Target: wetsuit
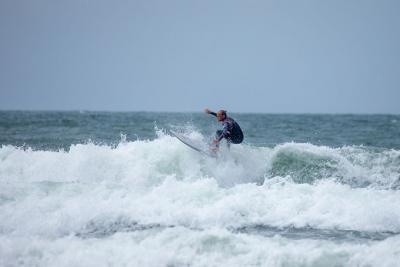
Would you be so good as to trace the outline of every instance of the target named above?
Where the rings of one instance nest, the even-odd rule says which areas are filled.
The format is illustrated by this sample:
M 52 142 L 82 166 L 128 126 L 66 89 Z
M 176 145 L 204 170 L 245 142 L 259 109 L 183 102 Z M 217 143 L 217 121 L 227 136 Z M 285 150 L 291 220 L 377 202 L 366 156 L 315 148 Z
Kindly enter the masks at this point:
M 238 123 L 233 119 L 229 117 L 225 116 L 225 119 L 221 122 L 223 126 L 223 130 L 218 130 L 216 133 L 216 138 L 219 142 L 220 141 L 224 138 L 226 139 L 228 143 L 239 144 L 243 141 L 243 133 Z M 216 113 L 212 112 L 209 114 L 216 116 Z

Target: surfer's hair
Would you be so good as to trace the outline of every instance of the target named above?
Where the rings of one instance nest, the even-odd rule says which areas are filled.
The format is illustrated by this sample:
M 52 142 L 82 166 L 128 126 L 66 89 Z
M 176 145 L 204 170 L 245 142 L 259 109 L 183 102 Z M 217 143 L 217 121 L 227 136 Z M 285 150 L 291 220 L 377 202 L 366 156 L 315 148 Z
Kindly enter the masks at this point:
M 220 113 L 226 117 L 227 113 L 227 111 L 225 110 L 219 110 Z

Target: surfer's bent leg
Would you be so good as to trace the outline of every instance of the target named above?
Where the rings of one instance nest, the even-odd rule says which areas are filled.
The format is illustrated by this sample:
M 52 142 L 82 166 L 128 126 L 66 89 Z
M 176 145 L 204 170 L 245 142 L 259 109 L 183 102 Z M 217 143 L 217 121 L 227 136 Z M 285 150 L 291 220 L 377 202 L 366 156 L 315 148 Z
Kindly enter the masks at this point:
M 227 148 L 230 149 L 230 146 L 232 142 L 230 135 L 228 137 L 227 135 L 226 142 Z M 217 133 L 216 134 L 215 138 L 217 139 L 222 135 L 223 131 L 224 130 L 219 130 L 215 132 Z M 219 147 L 219 144 L 216 144 L 216 147 Z
M 217 130 L 216 132 L 216 136 L 214 137 L 219 138 L 223 132 L 222 130 Z
M 217 130 L 216 132 L 215 139 L 220 139 L 218 138 L 222 135 L 223 131 L 221 130 Z M 216 147 L 219 147 L 219 144 L 216 144 Z

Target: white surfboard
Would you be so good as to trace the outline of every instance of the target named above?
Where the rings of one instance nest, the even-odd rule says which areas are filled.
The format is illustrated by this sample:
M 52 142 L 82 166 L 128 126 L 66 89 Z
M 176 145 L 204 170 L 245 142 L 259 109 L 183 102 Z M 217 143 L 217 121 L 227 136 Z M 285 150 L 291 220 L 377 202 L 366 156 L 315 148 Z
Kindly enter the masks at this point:
M 189 138 L 183 135 L 172 130 L 170 130 L 170 133 L 184 144 L 193 149 L 210 157 L 216 158 L 217 156 L 217 154 L 213 152 L 207 150 L 207 147 L 201 145 L 195 142 Z

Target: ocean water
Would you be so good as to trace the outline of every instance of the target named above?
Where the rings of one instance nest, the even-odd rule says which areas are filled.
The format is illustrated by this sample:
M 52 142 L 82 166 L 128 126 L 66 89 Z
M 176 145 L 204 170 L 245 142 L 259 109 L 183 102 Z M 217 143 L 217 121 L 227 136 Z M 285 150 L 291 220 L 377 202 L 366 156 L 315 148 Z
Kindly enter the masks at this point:
M 208 143 L 219 126 L 215 118 L 203 113 L 182 113 L 44 112 L 0 111 L 0 266 L 304 266 L 400 266 L 400 115 L 314 115 L 232 114 L 242 127 L 245 134 L 244 144 L 232 145 L 230 151 L 222 144 L 218 159 L 210 158 L 190 149 L 168 133 L 169 128 L 178 130 L 198 142 Z

